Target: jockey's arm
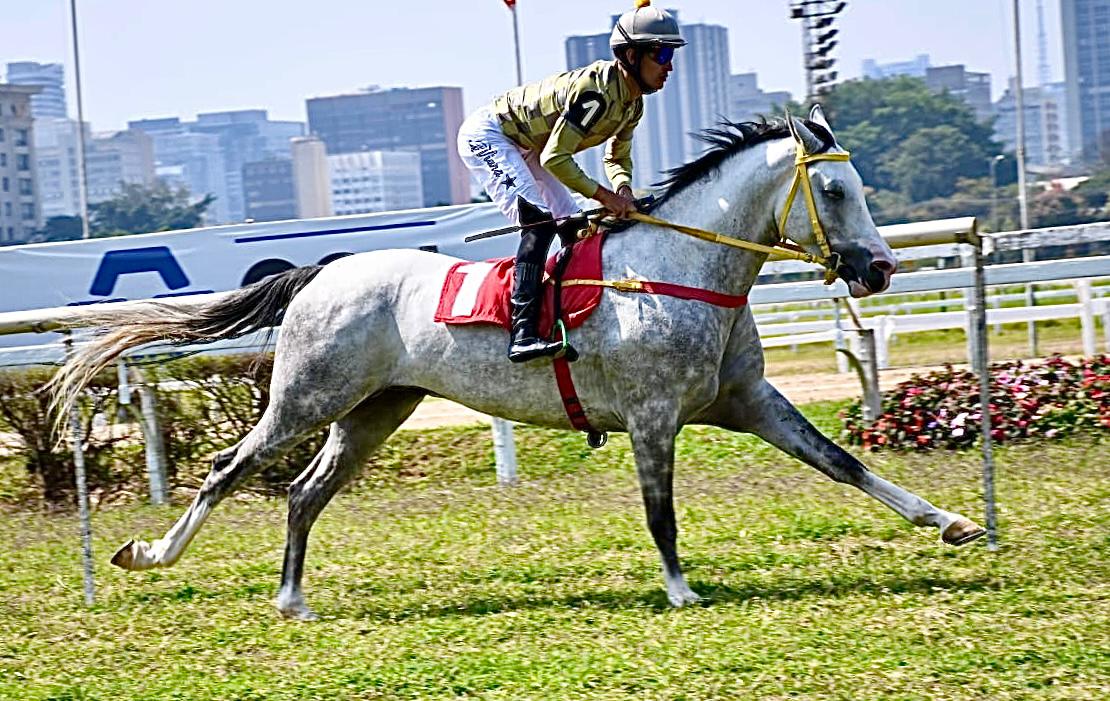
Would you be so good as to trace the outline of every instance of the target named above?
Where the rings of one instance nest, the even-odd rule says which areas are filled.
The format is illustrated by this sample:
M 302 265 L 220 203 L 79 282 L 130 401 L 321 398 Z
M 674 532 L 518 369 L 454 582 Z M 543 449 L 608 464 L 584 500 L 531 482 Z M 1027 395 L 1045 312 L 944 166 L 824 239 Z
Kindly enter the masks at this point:
M 605 171 L 614 191 L 620 193 L 627 188 L 628 192 L 628 197 L 632 198 L 631 185 L 633 165 L 631 156 L 633 133 L 642 116 L 642 102 L 640 108 L 622 129 L 606 143 L 604 161 Z
M 615 215 L 623 218 L 636 209 L 630 184 L 631 178 L 630 141 L 626 152 L 627 166 L 622 172 L 626 174 L 625 178 L 614 181 L 610 177 L 616 191 L 609 190 L 592 179 L 578 166 L 573 157 L 583 137 L 582 133 L 560 116 L 553 131 L 540 155 L 540 163 L 566 186 L 584 196 L 595 200 Z

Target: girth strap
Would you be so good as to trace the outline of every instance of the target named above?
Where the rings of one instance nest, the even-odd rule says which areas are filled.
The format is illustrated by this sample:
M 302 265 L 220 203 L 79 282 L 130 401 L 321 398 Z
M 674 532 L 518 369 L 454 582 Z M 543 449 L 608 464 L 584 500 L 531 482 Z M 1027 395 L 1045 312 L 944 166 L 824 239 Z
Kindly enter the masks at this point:
M 728 295 L 713 291 L 670 283 L 638 280 L 633 279 L 615 280 L 570 279 L 561 281 L 556 288 L 556 294 L 560 286 L 570 286 L 587 285 L 612 288 L 618 291 L 661 295 L 704 302 L 717 306 L 729 308 L 737 308 L 747 304 L 748 300 L 747 295 Z M 576 392 L 569 364 L 565 356 L 553 358 L 553 365 L 557 384 L 568 418 L 575 429 L 587 433 L 587 443 L 594 448 L 598 448 L 605 444 L 608 436 L 603 432 L 599 432 L 590 424 Z

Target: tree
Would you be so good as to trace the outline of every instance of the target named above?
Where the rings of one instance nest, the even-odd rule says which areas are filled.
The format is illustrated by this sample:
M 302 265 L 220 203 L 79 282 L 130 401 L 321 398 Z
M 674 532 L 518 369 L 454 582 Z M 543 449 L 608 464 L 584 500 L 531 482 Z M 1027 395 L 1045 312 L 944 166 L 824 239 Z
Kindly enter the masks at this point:
M 90 228 L 92 237 L 104 237 L 172 230 L 196 227 L 202 223 L 204 213 L 215 199 L 211 194 L 194 203 L 190 203 L 188 191 L 183 188 L 173 189 L 162 182 L 149 187 L 136 184 L 124 184 L 122 192 L 111 199 L 90 206 Z
M 991 123 L 978 122 L 972 109 L 960 99 L 945 92 L 936 94 L 919 79 L 906 77 L 888 79 L 848 81 L 837 85 L 820 101 L 842 145 L 852 152 L 852 160 L 865 183 L 879 190 L 895 190 L 914 202 L 951 194 L 960 178 L 979 178 L 989 175 L 989 160 L 1001 151 L 1002 146 L 993 140 Z M 1000 184 L 1006 183 L 1005 172 L 1000 169 Z M 910 177 L 911 171 L 918 171 L 920 177 Z
M 46 222 L 44 226 L 33 234 L 31 238 L 33 242 L 68 241 L 81 239 L 83 234 L 81 217 L 67 215 L 50 217 Z

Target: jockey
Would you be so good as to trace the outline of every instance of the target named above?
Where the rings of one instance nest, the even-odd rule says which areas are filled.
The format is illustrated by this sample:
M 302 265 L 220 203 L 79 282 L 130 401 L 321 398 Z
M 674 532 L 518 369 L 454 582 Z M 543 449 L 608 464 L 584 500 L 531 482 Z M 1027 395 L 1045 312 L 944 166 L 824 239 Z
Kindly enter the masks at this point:
M 568 239 L 578 207 L 569 190 L 593 199 L 619 218 L 636 210 L 632 190 L 631 138 L 644 110 L 642 96 L 660 90 L 672 69 L 673 50 L 684 45 L 676 20 L 666 12 L 650 6 L 650 0 L 637 0 L 635 9 L 620 15 L 609 41 L 616 60 L 598 62 L 513 89 L 471 114 L 460 128 L 458 143 L 459 155 L 493 201 L 514 224 L 525 225 L 516 258 L 512 305 L 512 330 L 508 359 L 515 363 L 560 353 L 564 344 L 539 337 L 537 328 L 542 299 L 542 282 L 547 251 L 556 234 Z M 608 141 L 603 161 L 612 191 L 593 180 L 574 161 L 573 154 Z

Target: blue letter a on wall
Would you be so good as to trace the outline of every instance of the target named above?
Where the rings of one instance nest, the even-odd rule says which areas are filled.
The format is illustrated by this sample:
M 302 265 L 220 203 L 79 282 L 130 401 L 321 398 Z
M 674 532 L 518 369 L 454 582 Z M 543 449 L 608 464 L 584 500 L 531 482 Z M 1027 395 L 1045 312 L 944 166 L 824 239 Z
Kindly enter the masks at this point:
M 168 289 L 178 289 L 189 285 L 189 280 L 167 246 L 159 246 L 124 250 L 108 251 L 103 257 L 90 289 L 90 294 L 101 296 L 111 295 L 120 276 L 134 273 L 157 272 Z

